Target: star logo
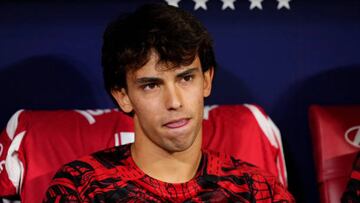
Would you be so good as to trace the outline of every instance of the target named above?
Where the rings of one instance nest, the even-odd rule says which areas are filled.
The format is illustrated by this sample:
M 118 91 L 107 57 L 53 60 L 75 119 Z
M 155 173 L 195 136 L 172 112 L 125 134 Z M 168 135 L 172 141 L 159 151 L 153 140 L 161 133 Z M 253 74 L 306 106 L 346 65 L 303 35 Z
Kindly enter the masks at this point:
M 164 0 L 166 1 L 168 5 L 176 7 L 179 7 L 178 3 L 182 0 Z
M 251 4 L 250 6 L 250 10 L 254 10 L 252 9 L 257 8 L 261 10 L 262 10 L 262 4 L 261 4 L 263 0 L 249 0 Z
M 278 2 L 278 3 L 277 9 L 280 10 L 281 8 L 285 8 L 289 10 L 290 10 L 290 7 L 289 2 L 292 0 L 277 0 Z
M 231 10 L 235 10 L 234 2 L 237 0 L 220 0 L 223 2 L 222 9 L 223 10 L 227 9 L 228 8 L 233 9 Z
M 195 3 L 194 10 L 196 10 L 200 8 L 205 9 L 203 10 L 207 10 L 206 2 L 209 0 L 193 0 Z

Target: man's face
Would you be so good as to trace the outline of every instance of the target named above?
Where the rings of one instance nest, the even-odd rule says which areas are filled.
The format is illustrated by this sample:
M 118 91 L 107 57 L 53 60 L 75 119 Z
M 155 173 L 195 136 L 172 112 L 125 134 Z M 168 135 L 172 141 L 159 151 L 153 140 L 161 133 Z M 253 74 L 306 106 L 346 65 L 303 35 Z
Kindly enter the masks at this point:
M 127 91 L 113 92 L 113 95 L 118 102 L 120 107 L 126 112 L 135 111 L 134 117 L 136 138 L 136 143 L 149 147 L 153 146 L 158 147 L 170 153 L 184 151 L 194 144 L 197 139 L 201 143 L 201 131 L 203 112 L 204 98 L 210 94 L 213 71 L 212 69 L 203 74 L 200 61 L 198 56 L 190 65 L 170 68 L 163 64 L 158 63 L 158 56 L 152 53 L 149 62 L 136 71 L 127 74 Z

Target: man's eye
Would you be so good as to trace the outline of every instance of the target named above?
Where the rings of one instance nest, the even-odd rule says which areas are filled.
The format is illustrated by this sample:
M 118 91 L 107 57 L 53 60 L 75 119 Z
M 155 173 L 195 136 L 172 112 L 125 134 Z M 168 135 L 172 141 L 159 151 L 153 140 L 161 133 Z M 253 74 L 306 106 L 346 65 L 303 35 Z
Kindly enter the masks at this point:
M 159 86 L 155 83 L 149 83 L 151 84 L 147 84 L 142 87 L 144 90 L 152 90 L 158 87 Z
M 193 80 L 193 75 L 187 75 L 183 77 L 183 80 L 187 82 Z

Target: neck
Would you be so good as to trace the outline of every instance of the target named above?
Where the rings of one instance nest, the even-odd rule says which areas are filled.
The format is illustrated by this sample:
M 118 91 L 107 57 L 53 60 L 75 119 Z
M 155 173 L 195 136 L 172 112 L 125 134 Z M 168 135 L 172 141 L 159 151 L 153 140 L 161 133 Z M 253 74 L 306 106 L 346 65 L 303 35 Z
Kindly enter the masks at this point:
M 144 142 L 137 142 L 135 139 L 135 143 L 132 144 L 131 149 L 132 158 L 137 165 L 143 172 L 151 177 L 164 182 L 171 183 L 182 183 L 186 182 L 190 180 L 195 176 L 199 166 L 202 154 L 201 151 L 201 143 L 202 139 L 201 130 L 200 128 L 200 132 L 197 136 L 193 144 L 187 149 L 183 151 L 179 152 L 168 152 L 163 149 L 152 142 L 152 146 L 140 144 Z

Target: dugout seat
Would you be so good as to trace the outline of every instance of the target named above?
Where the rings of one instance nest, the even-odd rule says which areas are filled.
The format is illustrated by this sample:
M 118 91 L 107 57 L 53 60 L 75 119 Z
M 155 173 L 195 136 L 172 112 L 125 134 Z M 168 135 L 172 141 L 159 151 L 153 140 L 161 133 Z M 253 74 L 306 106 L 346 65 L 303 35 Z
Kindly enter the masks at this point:
M 119 111 L 112 109 L 100 109 L 96 110 L 68 110 L 46 111 L 19 110 L 11 118 L 0 136 L 0 197 L 10 196 L 18 194 L 24 203 L 41 202 L 50 181 L 57 169 L 67 162 L 99 150 L 133 142 L 135 138 L 133 131 L 133 122 L 131 118 Z M 238 105 L 206 106 L 204 110 L 203 131 L 203 147 L 211 150 L 225 152 L 246 161 L 254 164 L 276 175 L 282 183 L 286 186 L 286 169 L 280 134 L 279 130 L 261 108 L 255 105 Z
M 309 110 L 309 121 L 313 144 L 313 148 L 317 177 L 318 188 L 320 193 L 320 199 L 322 203 L 336 203 L 340 202 L 341 197 L 344 191 L 351 172 L 352 164 L 360 148 L 360 106 L 328 106 L 312 105 Z

